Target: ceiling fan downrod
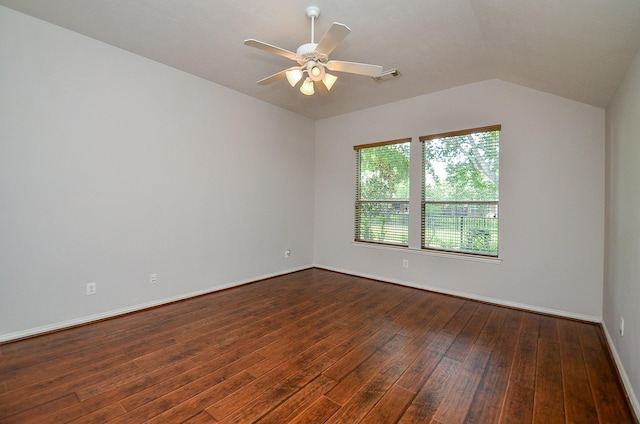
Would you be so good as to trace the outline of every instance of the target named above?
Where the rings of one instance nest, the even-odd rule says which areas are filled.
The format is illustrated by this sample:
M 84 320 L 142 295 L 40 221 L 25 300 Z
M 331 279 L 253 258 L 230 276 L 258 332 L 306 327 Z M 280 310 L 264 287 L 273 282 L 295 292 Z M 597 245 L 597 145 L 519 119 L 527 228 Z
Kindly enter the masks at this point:
M 314 6 L 311 6 L 306 9 L 306 13 L 308 17 L 311 21 L 311 43 L 315 43 L 315 20 L 319 17 L 320 13 L 320 9 L 319 8 Z

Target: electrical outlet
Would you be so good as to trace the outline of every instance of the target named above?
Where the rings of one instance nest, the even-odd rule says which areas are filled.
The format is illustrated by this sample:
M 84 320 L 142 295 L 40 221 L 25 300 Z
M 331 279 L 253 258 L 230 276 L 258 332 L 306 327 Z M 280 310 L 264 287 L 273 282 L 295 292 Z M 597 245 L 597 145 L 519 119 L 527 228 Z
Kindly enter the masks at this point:
M 156 284 L 157 280 L 157 274 L 153 273 L 155 274 L 150 274 L 149 283 L 152 284 Z
M 408 259 L 403 259 L 403 268 L 407 268 L 409 267 L 409 263 Z
M 95 282 L 91 282 L 86 284 L 86 294 L 89 295 L 95 295 L 97 291 L 97 283 Z
M 291 251 L 290 249 L 286 249 L 285 252 L 285 258 L 289 258 L 291 255 Z
M 620 323 L 619 332 L 620 336 L 624 336 L 624 318 L 622 317 L 620 317 Z

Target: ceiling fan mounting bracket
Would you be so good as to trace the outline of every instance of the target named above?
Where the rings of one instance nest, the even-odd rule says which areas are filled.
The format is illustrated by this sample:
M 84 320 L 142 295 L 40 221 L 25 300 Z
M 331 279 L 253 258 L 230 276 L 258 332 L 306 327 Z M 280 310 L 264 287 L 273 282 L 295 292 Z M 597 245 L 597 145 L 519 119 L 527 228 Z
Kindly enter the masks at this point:
M 320 10 L 318 7 L 314 6 L 309 6 L 311 7 L 307 7 L 306 12 L 308 18 L 312 20 L 317 20 L 320 15 Z

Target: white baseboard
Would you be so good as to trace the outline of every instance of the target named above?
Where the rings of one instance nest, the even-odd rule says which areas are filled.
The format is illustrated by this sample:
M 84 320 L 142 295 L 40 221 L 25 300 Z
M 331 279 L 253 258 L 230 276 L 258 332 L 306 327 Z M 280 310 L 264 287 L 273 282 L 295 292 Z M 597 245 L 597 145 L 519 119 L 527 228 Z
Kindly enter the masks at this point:
M 309 265 L 301 267 L 289 269 L 280 272 L 268 274 L 213 287 L 199 291 L 187 293 L 172 297 L 157 300 L 120 309 L 83 317 L 66 321 L 29 329 L 17 332 L 0 335 L 0 343 L 12 341 L 73 327 L 90 323 L 118 316 L 191 298 L 235 287 L 254 282 L 311 268 L 313 266 Z
M 603 321 L 602 325 L 609 347 L 614 359 L 617 368 L 621 378 L 628 397 L 632 407 L 635 413 L 636 417 L 640 418 L 640 404 L 633 389 L 631 382 L 628 376 L 621 360 L 618 354 L 610 334 L 607 327 Z
M 377 276 L 365 273 L 360 273 L 348 270 L 316 264 L 315 263 L 314 267 L 376 280 L 429 291 L 440 293 L 502 306 L 550 315 L 590 322 L 597 323 L 602 323 L 601 317 L 573 313 L 565 311 L 546 308 L 515 302 L 507 301 L 500 299 L 476 295 L 458 291 L 445 289 L 426 285 L 420 285 L 406 281 Z

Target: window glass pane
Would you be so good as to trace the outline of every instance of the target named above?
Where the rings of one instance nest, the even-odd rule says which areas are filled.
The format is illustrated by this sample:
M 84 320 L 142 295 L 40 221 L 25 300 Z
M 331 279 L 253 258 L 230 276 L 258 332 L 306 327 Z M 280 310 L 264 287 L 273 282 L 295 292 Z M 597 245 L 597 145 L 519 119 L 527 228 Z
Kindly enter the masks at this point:
M 497 256 L 498 252 L 498 202 L 474 203 L 453 203 L 425 202 L 423 214 L 424 221 L 423 226 L 424 230 L 423 247 L 432 249 Z
M 423 177 L 422 244 L 423 248 L 494 256 L 498 255 L 499 145 L 499 130 L 484 131 L 476 132 L 472 130 L 449 136 L 420 138 L 423 143 L 423 160 L 424 172 Z
M 356 221 L 360 224 L 358 226 L 359 232 L 356 238 L 359 241 L 367 241 L 391 244 L 408 245 L 408 202 L 367 202 L 359 202 Z
M 457 200 L 498 200 L 499 174 L 498 162 L 499 154 L 499 131 L 490 131 L 428 140 L 424 142 L 425 199 L 432 201 Z
M 408 246 L 409 181 L 410 141 L 357 149 L 358 173 L 356 207 L 356 241 L 365 241 Z
M 409 166 L 410 144 L 406 143 L 387 145 L 363 149 L 359 150 L 360 156 L 360 200 L 408 200 L 409 194 Z

